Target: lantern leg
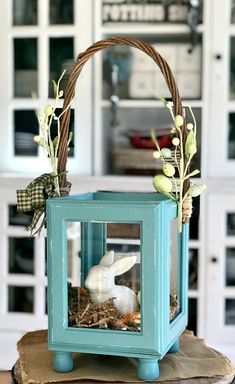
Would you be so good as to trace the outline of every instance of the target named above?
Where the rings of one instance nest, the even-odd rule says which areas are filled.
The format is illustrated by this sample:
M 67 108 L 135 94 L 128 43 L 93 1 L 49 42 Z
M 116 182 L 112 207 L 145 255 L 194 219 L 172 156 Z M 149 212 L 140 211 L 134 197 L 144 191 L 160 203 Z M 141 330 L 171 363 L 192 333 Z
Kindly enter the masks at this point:
M 170 348 L 168 352 L 169 353 L 175 353 L 179 351 L 179 345 L 180 347 L 179 340 L 180 339 L 177 339 Z
M 158 379 L 160 375 L 159 370 L 158 358 L 141 358 L 139 359 L 138 370 L 138 378 L 141 380 L 150 380 L 152 381 Z
M 58 351 L 54 352 L 54 364 L 53 362 L 54 369 L 55 371 L 63 373 L 64 372 L 70 372 L 73 368 L 73 364 L 72 353 L 70 352 L 65 352 Z

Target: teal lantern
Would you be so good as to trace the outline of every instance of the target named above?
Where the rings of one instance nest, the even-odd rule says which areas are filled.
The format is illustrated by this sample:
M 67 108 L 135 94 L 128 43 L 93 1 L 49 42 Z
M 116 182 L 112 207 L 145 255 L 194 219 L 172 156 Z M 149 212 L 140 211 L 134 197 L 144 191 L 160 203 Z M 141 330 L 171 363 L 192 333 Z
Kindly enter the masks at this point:
M 187 325 L 188 247 L 188 224 L 184 225 L 182 232 L 178 232 L 177 203 L 161 194 L 152 193 L 148 194 L 136 193 L 97 192 L 69 197 L 54 198 L 47 200 L 48 295 L 48 308 L 49 324 L 48 329 L 49 349 L 54 351 L 54 369 L 59 372 L 67 372 L 73 369 L 72 352 L 81 352 L 89 354 L 113 355 L 130 357 L 138 360 L 138 378 L 144 380 L 155 380 L 160 377 L 158 363 L 168 352 L 177 352 L 179 348 L 179 337 Z M 71 266 L 71 255 L 77 258 L 77 281 L 72 284 L 69 278 Z M 71 238 L 75 239 L 76 247 L 71 247 Z
M 179 337 L 187 325 L 188 247 L 188 225 L 192 210 L 192 197 L 198 196 L 205 189 L 205 185 L 192 184 L 189 179 L 199 173 L 199 169 L 190 169 L 191 161 L 197 150 L 196 131 L 196 121 L 190 107 L 188 108 L 192 121 L 187 125 L 187 113 L 181 102 L 176 84 L 168 64 L 155 49 L 148 44 L 132 38 L 116 37 L 96 42 L 84 52 L 80 54 L 75 62 L 64 93 L 58 88 L 62 77 L 54 85 L 56 104 L 45 108 L 44 113 L 38 117 L 40 132 L 34 139 L 46 152 L 51 163 L 53 172 L 37 178 L 24 190 L 18 191 L 18 207 L 20 211 L 33 213 L 32 224 L 26 229 L 38 235 L 46 222 L 47 230 L 48 272 L 48 337 L 49 349 L 54 351 L 54 369 L 59 372 L 67 372 L 73 369 L 72 352 L 130 357 L 138 360 L 138 377 L 143 380 L 156 380 L 159 376 L 159 361 L 169 352 L 177 352 L 179 348 Z M 71 184 L 67 180 L 67 171 L 66 167 L 69 143 L 72 136 L 69 130 L 71 104 L 75 93 L 75 85 L 84 65 L 97 51 L 118 45 L 128 45 L 144 52 L 158 65 L 165 79 L 173 101 L 163 100 L 169 112 L 174 125 L 172 132 L 175 137 L 171 139 L 171 148 L 161 148 L 158 138 L 153 130 L 151 137 L 156 149 L 153 154 L 155 158 L 162 161 L 162 174 L 157 174 L 153 180 L 153 185 L 158 193 L 144 194 L 134 193 L 100 192 L 68 197 Z M 63 112 L 55 114 L 57 102 L 64 95 Z M 53 138 L 50 131 L 52 122 L 57 123 L 57 137 Z

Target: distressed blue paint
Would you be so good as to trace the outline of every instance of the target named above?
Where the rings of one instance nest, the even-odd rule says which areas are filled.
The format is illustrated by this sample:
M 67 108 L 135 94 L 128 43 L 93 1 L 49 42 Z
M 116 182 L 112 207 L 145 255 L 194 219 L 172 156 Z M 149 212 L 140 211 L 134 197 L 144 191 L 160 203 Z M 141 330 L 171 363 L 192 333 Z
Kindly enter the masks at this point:
M 58 352 L 80 352 L 135 357 L 140 359 L 139 376 L 143 379 L 151 380 L 153 375 L 157 378 L 158 366 L 151 363 L 162 358 L 174 346 L 187 324 L 188 253 L 188 225 L 183 225 L 183 232 L 178 235 L 179 249 L 179 279 L 181 311 L 173 321 L 169 322 L 170 268 L 170 222 L 177 217 L 177 206 L 175 202 L 159 194 L 118 193 L 104 192 L 98 192 L 81 195 L 47 200 L 48 282 L 48 312 L 49 322 L 48 327 L 49 349 Z M 83 271 L 85 275 L 91 266 L 97 263 L 98 258 L 105 253 L 106 241 L 106 230 L 104 223 L 95 223 L 93 221 L 131 223 L 139 223 L 141 228 L 141 309 L 142 323 L 140 332 L 117 331 L 68 327 L 67 268 L 67 246 L 66 229 L 69 221 L 77 221 L 82 222 L 82 242 L 81 257 L 83 261 Z M 58 362 L 54 368 L 59 371 Z M 147 366 L 152 367 L 148 372 Z
M 53 365 L 54 369 L 58 372 L 70 372 L 73 368 L 73 363 L 72 354 L 69 352 L 63 352 L 59 351 L 61 352 L 55 352 L 54 357 Z
M 155 358 L 156 359 L 146 358 L 141 358 L 140 360 L 139 358 L 138 371 L 138 378 L 141 380 L 147 380 L 151 381 L 156 380 L 158 379 L 160 375 L 159 368 L 158 360 Z
M 174 353 L 178 352 L 180 347 L 179 339 L 178 337 L 174 343 L 173 343 L 168 352 L 169 353 Z

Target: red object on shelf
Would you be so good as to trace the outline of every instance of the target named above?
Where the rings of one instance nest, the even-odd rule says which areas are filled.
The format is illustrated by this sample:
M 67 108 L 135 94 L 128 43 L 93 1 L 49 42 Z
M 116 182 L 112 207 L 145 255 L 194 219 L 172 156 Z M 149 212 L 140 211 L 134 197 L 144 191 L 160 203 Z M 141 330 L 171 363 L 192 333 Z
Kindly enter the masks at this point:
M 143 149 L 156 149 L 156 146 L 151 139 L 152 138 L 143 137 L 138 135 L 134 135 L 130 137 L 131 143 L 134 148 Z M 158 137 L 158 141 L 160 148 L 170 148 L 172 145 L 172 140 L 170 136 L 171 135 L 164 135 L 159 138 Z

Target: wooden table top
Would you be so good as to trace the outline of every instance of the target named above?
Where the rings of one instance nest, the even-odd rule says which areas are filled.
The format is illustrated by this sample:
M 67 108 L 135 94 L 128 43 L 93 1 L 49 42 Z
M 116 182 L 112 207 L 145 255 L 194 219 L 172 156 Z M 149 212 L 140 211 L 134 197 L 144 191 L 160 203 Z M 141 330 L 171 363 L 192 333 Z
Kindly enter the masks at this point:
M 0 384 L 13 384 L 13 382 L 11 378 L 11 373 L 9 371 L 3 372 L 0 371 Z
M 7 371 L 0 371 L 0 384 L 14 384 L 14 383 L 11 377 L 11 372 Z M 228 380 L 218 379 L 220 381 L 213 381 L 213 383 L 222 384 L 228 384 L 228 383 L 235 384 L 235 380 L 231 383 L 231 378 L 228 382 Z M 182 384 L 182 382 L 181 380 L 178 382 Z M 211 384 L 211 381 L 210 382 Z

